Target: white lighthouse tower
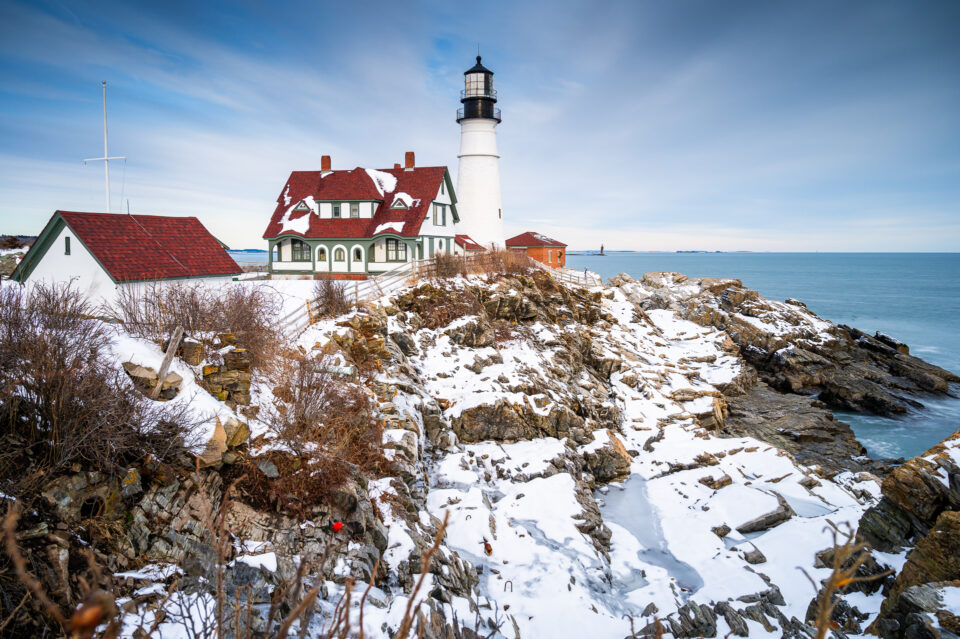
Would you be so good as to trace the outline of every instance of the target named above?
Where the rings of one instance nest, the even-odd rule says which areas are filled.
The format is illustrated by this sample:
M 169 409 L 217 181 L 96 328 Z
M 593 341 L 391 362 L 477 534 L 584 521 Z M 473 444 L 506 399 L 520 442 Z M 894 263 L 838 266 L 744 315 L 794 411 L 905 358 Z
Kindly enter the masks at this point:
M 461 93 L 462 108 L 458 109 L 457 120 L 461 127 L 461 136 L 457 188 L 457 197 L 461 231 L 483 246 L 504 247 L 503 221 L 499 172 L 499 158 L 496 134 L 496 127 L 501 121 L 500 109 L 496 107 L 497 95 L 493 87 L 493 72 L 483 66 L 479 54 L 475 65 L 465 72 L 465 88 Z

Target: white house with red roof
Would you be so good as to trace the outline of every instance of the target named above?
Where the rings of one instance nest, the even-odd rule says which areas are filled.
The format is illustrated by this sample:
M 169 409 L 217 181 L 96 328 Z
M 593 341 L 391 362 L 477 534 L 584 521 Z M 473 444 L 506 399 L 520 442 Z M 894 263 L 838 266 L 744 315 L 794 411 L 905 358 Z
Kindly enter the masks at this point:
M 321 171 L 293 171 L 278 197 L 275 210 L 263 236 L 269 243 L 268 268 L 273 278 L 297 278 L 328 275 L 341 279 L 361 279 L 387 271 L 414 260 L 429 258 L 439 253 L 463 254 L 480 247 L 460 231 L 456 196 L 447 167 L 416 167 L 414 152 L 407 152 L 404 165 L 397 164 L 391 169 L 370 169 L 332 170 L 330 156 L 321 157 Z
M 207 279 L 228 281 L 243 271 L 227 253 L 224 246 L 194 217 L 183 217 L 56 211 L 11 276 L 13 280 L 22 283 L 41 281 L 60 283 L 72 282 L 93 301 L 114 301 L 118 287 L 144 282 Z

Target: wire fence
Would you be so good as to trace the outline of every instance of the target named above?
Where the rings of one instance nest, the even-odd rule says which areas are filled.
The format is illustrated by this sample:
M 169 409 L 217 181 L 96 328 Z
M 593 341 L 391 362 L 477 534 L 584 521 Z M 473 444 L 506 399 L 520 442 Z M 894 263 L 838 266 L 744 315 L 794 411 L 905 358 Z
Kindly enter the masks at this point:
M 364 302 L 382 298 L 391 295 L 407 285 L 436 275 L 438 269 L 437 258 L 433 257 L 404 263 L 390 270 L 363 280 L 342 280 L 348 299 L 357 306 Z M 288 338 L 294 339 L 321 317 L 321 309 L 317 300 L 307 300 L 302 307 L 290 313 L 280 321 L 281 329 Z M 561 283 L 586 288 L 590 288 L 603 285 L 601 276 L 587 270 L 581 271 L 563 268 L 553 268 L 531 260 L 532 266 L 542 269 Z M 481 268 L 488 264 L 488 257 L 482 252 L 457 257 L 459 263 L 466 271 L 475 266 Z

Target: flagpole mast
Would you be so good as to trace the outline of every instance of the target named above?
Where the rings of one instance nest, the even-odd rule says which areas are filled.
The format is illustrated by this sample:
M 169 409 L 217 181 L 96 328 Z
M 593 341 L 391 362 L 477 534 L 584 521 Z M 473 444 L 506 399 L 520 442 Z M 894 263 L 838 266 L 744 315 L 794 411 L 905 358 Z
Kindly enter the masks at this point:
M 105 195 L 106 211 L 109 214 L 111 207 L 110 187 L 109 172 L 109 160 L 126 160 L 125 156 L 110 157 L 108 153 L 108 132 L 107 119 L 106 96 L 106 81 L 102 81 L 103 116 L 104 130 L 104 155 L 100 158 L 91 158 L 83 160 L 84 164 L 94 161 L 103 161 L 105 168 L 105 185 L 106 191 Z
M 110 213 L 110 192 L 108 140 L 107 116 L 106 99 L 106 81 L 102 81 L 103 114 L 104 132 L 104 156 L 106 196 L 106 212 Z

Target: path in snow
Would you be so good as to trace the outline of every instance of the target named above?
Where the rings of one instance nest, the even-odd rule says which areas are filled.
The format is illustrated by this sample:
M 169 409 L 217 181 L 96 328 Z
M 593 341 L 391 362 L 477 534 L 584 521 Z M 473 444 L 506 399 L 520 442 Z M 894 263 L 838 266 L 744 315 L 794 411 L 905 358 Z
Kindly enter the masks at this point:
M 699 573 L 690 565 L 676 558 L 669 549 L 660 522 L 660 515 L 655 506 L 650 502 L 646 487 L 646 479 L 637 475 L 633 475 L 620 486 L 611 485 L 605 495 L 597 495 L 604 522 L 620 525 L 639 542 L 641 547 L 635 555 L 644 563 L 661 567 L 674 579 L 686 595 L 694 593 L 702 587 L 704 583 Z M 619 581 L 613 585 L 627 593 L 641 586 L 646 585 L 645 581 L 632 580 Z M 616 536 L 613 543 L 617 543 Z

